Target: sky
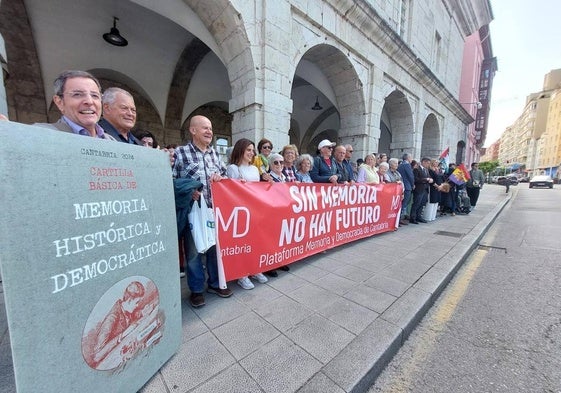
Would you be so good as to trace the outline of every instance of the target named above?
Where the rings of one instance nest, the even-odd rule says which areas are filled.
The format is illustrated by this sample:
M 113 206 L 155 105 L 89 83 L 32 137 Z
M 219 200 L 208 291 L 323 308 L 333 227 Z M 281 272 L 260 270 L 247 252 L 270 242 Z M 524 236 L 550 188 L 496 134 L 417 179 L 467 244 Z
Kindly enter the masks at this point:
M 541 91 L 545 74 L 554 69 L 561 68 L 561 0 L 490 0 L 494 19 L 490 24 L 491 40 L 493 53 L 497 60 L 498 68 L 493 83 L 488 129 L 485 143 L 486 147 L 496 141 L 507 127 L 513 124 L 516 119 L 521 115 L 525 105 L 526 98 L 529 94 Z

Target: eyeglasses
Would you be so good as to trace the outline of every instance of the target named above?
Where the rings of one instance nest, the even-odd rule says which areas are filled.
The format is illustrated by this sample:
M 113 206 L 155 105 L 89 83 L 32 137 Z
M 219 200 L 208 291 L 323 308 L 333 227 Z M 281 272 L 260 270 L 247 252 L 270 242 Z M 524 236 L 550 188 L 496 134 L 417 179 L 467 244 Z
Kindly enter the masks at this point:
M 83 91 L 72 91 L 63 93 L 68 95 L 73 99 L 80 100 L 85 98 L 88 96 L 92 98 L 92 100 L 97 101 L 101 101 L 101 94 L 96 92 L 88 92 L 90 93 Z
M 280 165 L 284 163 L 284 161 L 274 161 L 273 164 L 276 165 Z
M 330 150 L 334 149 L 333 148 L 332 146 L 323 146 L 326 148 Z
M 273 147 L 271 146 L 262 146 L 262 149 L 272 150 Z
M 347 150 L 347 152 L 352 153 L 353 153 L 353 150 Z

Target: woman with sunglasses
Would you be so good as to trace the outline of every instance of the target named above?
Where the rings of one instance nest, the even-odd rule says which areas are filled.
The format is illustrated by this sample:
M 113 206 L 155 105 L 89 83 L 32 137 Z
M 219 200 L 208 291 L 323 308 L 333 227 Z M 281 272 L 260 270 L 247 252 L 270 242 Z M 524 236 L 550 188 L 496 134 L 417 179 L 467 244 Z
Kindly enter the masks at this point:
M 270 175 L 268 174 L 269 170 L 269 157 L 273 149 L 273 145 L 271 141 L 265 138 L 264 138 L 259 141 L 258 146 L 258 153 L 254 159 L 253 165 L 257 167 L 261 180 L 266 181 L 271 181 Z
M 283 156 L 277 153 L 272 153 L 269 157 L 269 174 L 274 182 L 286 182 L 287 178 L 283 172 L 284 166 L 284 160 Z
M 313 166 L 310 172 L 310 176 L 315 183 L 328 183 L 337 184 L 341 176 L 337 172 L 337 167 L 333 158 L 332 157 L 332 153 L 335 143 L 325 139 L 318 144 L 318 155 L 314 160 Z
M 273 182 L 287 182 L 288 180 L 286 176 L 283 172 L 284 168 L 284 159 L 282 155 L 277 153 L 273 153 L 268 157 L 269 163 L 269 174 L 271 177 Z M 266 275 L 272 277 L 277 277 L 278 273 L 275 269 L 265 272 Z M 278 269 L 286 271 L 290 270 L 288 266 L 283 266 Z
M 253 164 L 255 153 L 254 143 L 248 139 L 242 138 L 235 143 L 230 158 L 230 164 L 227 168 L 227 176 L 231 179 L 238 179 L 244 182 L 258 182 L 260 178 L 257 168 Z M 249 290 L 254 288 L 254 285 L 247 275 L 237 280 L 238 284 L 244 289 Z M 260 283 L 266 283 L 268 280 L 263 273 L 258 273 L 250 277 L 258 281 Z

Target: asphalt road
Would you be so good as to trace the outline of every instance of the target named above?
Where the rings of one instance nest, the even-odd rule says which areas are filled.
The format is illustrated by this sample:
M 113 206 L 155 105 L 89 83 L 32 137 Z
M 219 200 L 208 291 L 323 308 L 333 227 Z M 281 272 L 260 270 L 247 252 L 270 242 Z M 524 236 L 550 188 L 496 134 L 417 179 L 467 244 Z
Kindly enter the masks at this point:
M 529 189 L 527 183 L 510 188 L 514 194 L 510 204 L 506 207 L 470 257 L 398 353 L 370 389 L 368 393 L 381 392 L 561 392 L 561 186 L 557 185 L 552 189 Z

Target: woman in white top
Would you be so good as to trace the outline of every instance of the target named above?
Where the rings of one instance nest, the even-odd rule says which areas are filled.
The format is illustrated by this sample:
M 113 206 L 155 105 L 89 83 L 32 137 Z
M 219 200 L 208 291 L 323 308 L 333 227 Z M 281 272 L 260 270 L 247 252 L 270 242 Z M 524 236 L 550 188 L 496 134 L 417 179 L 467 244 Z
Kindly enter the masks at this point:
M 368 154 L 365 158 L 365 162 L 359 167 L 357 177 L 357 183 L 376 184 L 380 184 L 380 179 L 375 166 L 376 164 L 376 159 L 373 154 Z
M 243 182 L 256 182 L 260 181 L 260 177 L 258 168 L 252 164 L 255 156 L 255 147 L 253 142 L 245 138 L 242 138 L 236 142 L 231 154 L 230 163 L 227 168 L 227 176 L 232 179 L 239 179 Z M 246 276 L 238 279 L 238 284 L 244 289 L 253 289 L 254 285 L 249 278 Z M 268 280 L 263 273 L 258 273 L 250 277 L 252 277 L 261 283 L 266 283 Z

